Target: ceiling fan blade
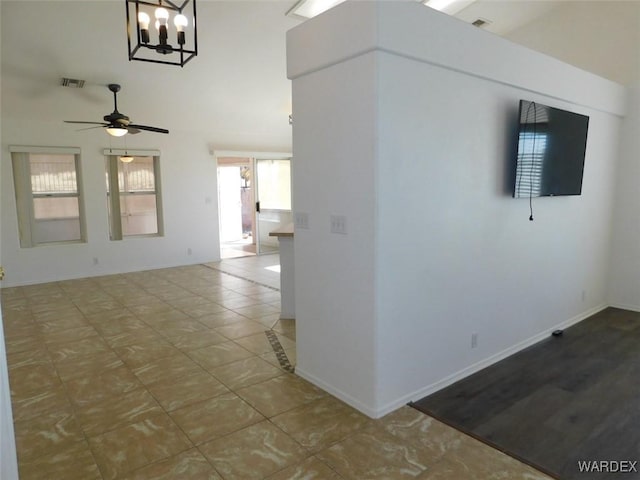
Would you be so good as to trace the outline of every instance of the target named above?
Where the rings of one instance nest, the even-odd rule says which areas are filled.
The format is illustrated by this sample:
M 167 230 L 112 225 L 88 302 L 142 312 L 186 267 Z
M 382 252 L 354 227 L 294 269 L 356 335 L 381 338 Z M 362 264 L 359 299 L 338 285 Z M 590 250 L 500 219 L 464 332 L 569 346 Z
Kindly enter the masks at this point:
M 97 126 L 93 126 L 84 128 L 82 128 L 75 131 L 82 131 L 94 129 L 100 128 L 104 128 L 104 126 L 102 125 L 95 125 Z
M 131 134 L 136 134 L 140 133 L 140 130 L 137 128 L 127 127 L 128 133 Z
M 81 121 L 64 121 L 65 123 L 78 124 L 87 124 L 104 126 L 110 125 L 108 123 L 102 122 Z
M 129 124 L 128 127 L 131 128 L 148 131 L 167 134 L 169 133 L 169 130 L 157 127 L 148 126 L 136 124 Z

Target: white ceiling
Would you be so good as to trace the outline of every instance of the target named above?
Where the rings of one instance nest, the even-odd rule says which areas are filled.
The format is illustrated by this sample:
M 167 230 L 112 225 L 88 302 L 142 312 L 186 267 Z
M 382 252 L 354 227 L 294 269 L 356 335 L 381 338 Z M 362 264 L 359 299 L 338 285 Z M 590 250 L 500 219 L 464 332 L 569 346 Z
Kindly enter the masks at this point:
M 243 133 L 274 136 L 273 145 L 290 145 L 291 128 L 287 120 L 291 110 L 291 87 L 286 75 L 285 32 L 301 22 L 284 15 L 294 2 L 253 1 L 198 1 L 199 55 L 184 67 L 128 61 L 127 51 L 124 0 L 82 1 L 12 1 L 2 0 L 2 108 L 5 116 L 60 122 L 64 120 L 102 120 L 102 116 L 112 111 L 112 97 L 105 84 L 120 83 L 123 89 L 118 95 L 118 110 L 130 116 L 133 122 L 167 128 L 173 132 L 183 130 L 210 132 L 212 138 L 239 137 Z M 59 87 L 60 78 L 65 76 L 87 80 L 83 90 Z
M 509 1 L 480 0 L 473 2 L 454 16 L 466 22 L 471 23 L 478 19 L 488 20 L 490 23 L 481 28 L 500 35 L 504 35 L 548 13 L 560 5 L 561 1 L 543 0 L 515 0 Z
M 260 144 L 279 149 L 290 148 L 291 128 L 287 122 L 291 110 L 291 87 L 286 75 L 285 33 L 301 21 L 284 15 L 296 1 L 230 1 L 198 0 L 199 55 L 183 68 L 172 66 L 128 61 L 127 53 L 124 0 L 68 0 L 64 1 L 2 0 L 2 71 L 2 107 L 5 118 L 40 119 L 73 131 L 75 126 L 62 124 L 63 120 L 82 120 L 99 121 L 112 110 L 112 97 L 105 84 L 120 83 L 119 110 L 130 116 L 133 122 L 167 128 L 173 132 L 186 131 L 206 132 L 214 143 L 231 139 L 237 143 L 249 138 Z M 479 17 L 493 21 L 488 30 L 504 33 L 548 11 L 558 2 L 535 1 L 499 2 L 480 0 L 456 15 L 469 22 Z M 58 86 L 62 76 L 87 80 L 84 89 L 71 89 Z

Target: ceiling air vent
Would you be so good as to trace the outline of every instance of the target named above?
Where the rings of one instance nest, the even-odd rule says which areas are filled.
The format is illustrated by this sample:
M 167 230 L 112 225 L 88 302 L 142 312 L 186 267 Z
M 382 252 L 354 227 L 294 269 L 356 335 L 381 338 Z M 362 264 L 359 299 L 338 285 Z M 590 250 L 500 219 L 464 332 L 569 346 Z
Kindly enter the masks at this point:
M 61 81 L 61 85 L 65 87 L 76 88 L 83 88 L 85 81 L 80 79 L 75 79 L 63 77 Z
M 492 22 L 490 21 L 485 19 L 479 18 L 472 22 L 472 25 L 477 27 L 482 28 L 490 24 Z

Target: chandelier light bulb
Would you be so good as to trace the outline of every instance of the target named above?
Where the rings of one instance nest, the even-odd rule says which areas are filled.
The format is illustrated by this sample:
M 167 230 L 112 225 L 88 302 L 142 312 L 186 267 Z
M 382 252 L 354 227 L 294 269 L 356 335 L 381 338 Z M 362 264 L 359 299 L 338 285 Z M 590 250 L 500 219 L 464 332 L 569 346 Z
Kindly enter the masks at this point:
M 176 27 L 177 33 L 177 40 L 179 45 L 185 45 L 186 39 L 184 29 L 188 25 L 188 21 L 187 17 L 181 14 L 177 14 L 174 20 L 174 23 Z
M 181 14 L 178 14 L 174 19 L 174 23 L 178 32 L 183 32 L 185 28 L 188 24 L 188 20 L 187 17 Z
M 149 36 L 149 28 L 150 18 L 148 14 L 144 12 L 139 12 L 138 15 L 139 31 L 142 43 L 148 44 L 150 39 Z
M 169 13 L 165 8 L 160 7 L 155 10 L 156 23 L 156 27 L 158 31 L 159 37 L 159 42 L 160 46 L 166 46 L 168 36 L 167 32 L 167 28 Z M 170 50 L 162 48 L 157 51 L 164 54 L 170 53 Z
M 155 10 L 155 17 L 160 25 L 167 25 L 169 17 L 169 12 L 164 8 L 160 7 Z
M 150 22 L 150 18 L 148 14 L 145 12 L 139 12 L 138 15 L 138 21 L 140 25 L 141 29 L 148 30 Z

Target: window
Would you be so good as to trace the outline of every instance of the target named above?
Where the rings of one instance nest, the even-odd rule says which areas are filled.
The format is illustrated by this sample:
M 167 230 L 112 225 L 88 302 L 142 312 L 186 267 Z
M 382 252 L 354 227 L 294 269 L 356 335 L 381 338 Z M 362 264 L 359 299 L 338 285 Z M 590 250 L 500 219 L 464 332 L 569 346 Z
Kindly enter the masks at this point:
M 109 215 L 110 235 L 111 240 L 121 240 L 125 237 L 132 236 L 159 236 L 163 234 L 160 196 L 159 191 L 159 152 L 127 152 L 133 157 L 132 161 L 126 163 L 120 160 L 118 155 L 113 155 L 113 151 L 107 150 L 107 195 Z
M 86 242 L 86 234 L 80 184 L 80 174 L 79 149 L 71 148 L 41 147 L 10 147 L 13 171 L 20 241 L 21 247 L 25 248 L 60 242 Z

